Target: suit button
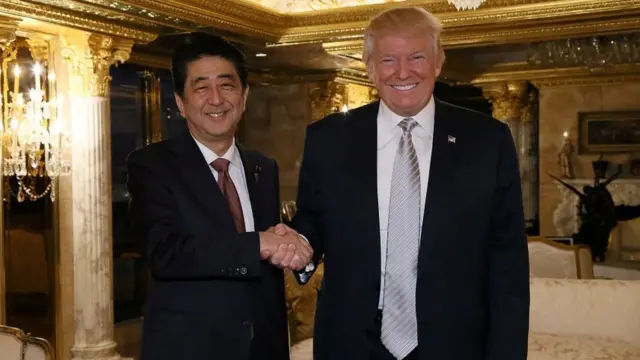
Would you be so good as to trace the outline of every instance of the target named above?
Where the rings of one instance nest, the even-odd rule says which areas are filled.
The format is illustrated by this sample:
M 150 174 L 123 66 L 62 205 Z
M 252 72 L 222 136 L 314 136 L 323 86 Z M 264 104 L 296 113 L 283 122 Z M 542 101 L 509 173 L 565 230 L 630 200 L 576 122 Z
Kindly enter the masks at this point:
M 378 283 L 374 285 L 373 288 L 376 292 L 379 292 L 381 290 L 380 285 L 379 283 Z
M 246 267 L 242 267 L 240 270 L 240 272 L 242 275 L 246 275 L 247 273 L 248 272 Z

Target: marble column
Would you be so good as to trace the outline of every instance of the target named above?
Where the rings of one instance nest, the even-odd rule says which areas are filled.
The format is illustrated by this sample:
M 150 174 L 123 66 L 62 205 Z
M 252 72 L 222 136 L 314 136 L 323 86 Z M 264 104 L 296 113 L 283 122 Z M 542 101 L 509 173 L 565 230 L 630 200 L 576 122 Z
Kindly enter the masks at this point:
M 6 318 L 6 266 L 4 248 L 5 250 L 4 227 L 4 223 L 3 206 L 0 206 L 0 324 L 5 324 Z M 2 17 L 0 17 L 0 52 L 4 51 L 5 47 L 16 38 L 15 31 L 17 27 L 18 20 Z M 0 97 L 2 100 L 2 104 L 0 104 L 0 111 L 2 111 L 2 118 L 7 115 L 5 104 L 4 94 L 1 92 L 2 86 L 0 85 Z M 0 205 L 2 205 L 3 181 L 0 179 Z M 3 164 L 3 151 L 0 151 L 0 165 Z M 4 77 L 7 74 L 0 74 L 0 84 L 4 81 Z
M 526 105 L 522 109 L 520 138 L 519 140 L 521 152 L 519 155 L 520 161 L 520 169 L 522 178 L 524 211 L 526 219 L 532 219 L 537 216 L 539 223 L 539 157 L 537 151 L 538 145 L 537 140 L 539 135 L 538 132 L 538 94 L 536 89 L 533 89 L 527 93 Z
M 65 105 L 72 137 L 72 173 L 69 184 L 61 184 L 60 197 L 66 209 L 61 210 L 60 231 L 71 237 L 71 256 L 73 267 L 73 343 L 71 347 L 71 359 L 76 360 L 120 360 L 114 340 L 113 292 L 112 219 L 110 125 L 109 70 L 111 65 L 124 62 L 129 58 L 132 45 L 132 41 L 92 34 L 80 33 L 62 39 L 60 53 L 66 66 L 68 96 Z M 70 189 L 72 201 L 68 201 Z
M 493 117 L 506 123 L 509 127 L 513 136 L 517 152 L 521 176 L 525 217 L 528 221 L 536 216 L 537 209 L 535 204 L 533 203 L 535 196 L 533 192 L 536 174 L 532 154 L 532 110 L 529 97 L 528 87 L 526 82 L 504 82 L 488 85 L 483 88 L 483 94 L 491 102 Z

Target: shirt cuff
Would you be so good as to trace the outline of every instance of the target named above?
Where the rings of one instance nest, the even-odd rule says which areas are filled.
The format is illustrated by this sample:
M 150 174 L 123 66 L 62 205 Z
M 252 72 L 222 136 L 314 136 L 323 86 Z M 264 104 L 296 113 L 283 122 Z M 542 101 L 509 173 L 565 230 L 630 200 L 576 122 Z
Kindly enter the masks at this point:
M 314 270 L 315 270 L 315 265 L 312 260 L 305 268 L 304 271 L 306 272 L 310 272 Z M 308 243 L 309 243 L 308 239 L 303 235 L 298 233 L 298 236 L 304 240 Z

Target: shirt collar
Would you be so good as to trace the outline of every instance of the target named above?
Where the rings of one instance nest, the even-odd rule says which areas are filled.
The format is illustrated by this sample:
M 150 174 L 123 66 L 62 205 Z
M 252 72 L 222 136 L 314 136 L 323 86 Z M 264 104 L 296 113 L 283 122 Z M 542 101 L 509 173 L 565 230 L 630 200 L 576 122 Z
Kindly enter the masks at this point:
M 378 129 L 378 143 L 379 147 L 383 146 L 394 137 L 394 134 L 401 131 L 398 125 L 405 117 L 400 116 L 396 114 L 382 101 L 380 101 L 377 123 Z M 433 136 L 435 117 L 435 103 L 434 98 L 433 95 L 426 106 L 412 118 L 419 124 L 414 129 L 413 134 L 419 137 L 424 138 Z
M 235 142 L 235 137 L 233 140 L 232 144 L 223 156 L 219 156 L 213 151 L 207 147 L 199 141 L 194 137 L 193 137 L 195 141 L 203 155 L 208 165 L 210 164 L 215 160 L 219 158 L 223 158 L 229 160 L 231 166 L 235 166 L 237 168 L 241 168 L 241 162 L 239 154 Z

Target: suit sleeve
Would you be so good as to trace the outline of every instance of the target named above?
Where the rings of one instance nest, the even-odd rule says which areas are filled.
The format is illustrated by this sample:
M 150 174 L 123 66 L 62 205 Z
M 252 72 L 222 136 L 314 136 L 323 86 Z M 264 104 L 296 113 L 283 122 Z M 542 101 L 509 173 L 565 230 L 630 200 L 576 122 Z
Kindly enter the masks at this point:
M 317 265 L 320 261 L 324 252 L 324 242 L 322 224 L 322 205 L 321 200 L 323 195 L 320 182 L 322 178 L 319 168 L 319 161 L 318 152 L 320 148 L 316 145 L 317 139 L 317 134 L 312 131 L 308 127 L 306 137 L 299 177 L 297 200 L 296 202 L 297 210 L 296 214 L 292 220 L 292 227 L 307 239 L 314 251 L 313 258 L 313 263 Z
M 161 281 L 176 280 L 193 280 L 217 278 L 234 278 L 240 280 L 260 277 L 260 263 L 259 236 L 257 232 L 238 233 L 230 232 L 208 233 L 197 233 L 187 227 L 170 187 L 162 180 L 164 175 L 156 166 L 162 163 L 143 154 L 134 152 L 127 159 L 128 182 L 127 186 L 131 197 L 130 210 L 136 233 L 144 248 L 154 279 Z
M 529 307 L 530 303 L 528 250 L 525 229 L 520 176 L 516 151 L 510 131 L 506 124 L 502 124 L 502 133 L 500 141 L 499 160 L 497 171 L 497 186 L 494 193 L 491 220 L 489 272 L 490 330 L 488 338 L 487 360 L 526 360 L 527 356 L 529 325 Z

